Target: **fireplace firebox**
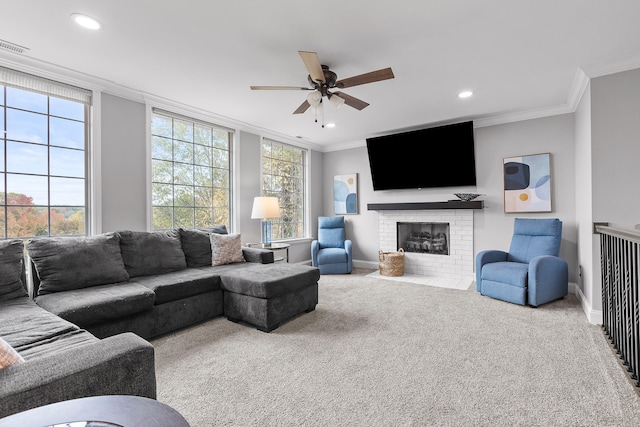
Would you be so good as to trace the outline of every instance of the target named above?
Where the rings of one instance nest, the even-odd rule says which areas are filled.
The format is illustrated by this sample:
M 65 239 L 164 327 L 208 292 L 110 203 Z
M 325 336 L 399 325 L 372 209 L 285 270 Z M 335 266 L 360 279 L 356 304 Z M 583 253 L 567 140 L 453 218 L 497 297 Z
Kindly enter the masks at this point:
M 397 222 L 397 248 L 403 248 L 405 252 L 423 253 L 428 254 L 445 255 L 449 255 L 449 243 L 450 239 L 449 232 L 449 223 L 427 222 Z

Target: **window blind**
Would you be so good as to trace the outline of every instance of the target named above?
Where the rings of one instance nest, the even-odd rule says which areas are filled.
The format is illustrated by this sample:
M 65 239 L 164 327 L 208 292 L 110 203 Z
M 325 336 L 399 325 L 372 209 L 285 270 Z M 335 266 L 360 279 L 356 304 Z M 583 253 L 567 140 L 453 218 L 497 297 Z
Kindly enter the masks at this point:
M 52 96 L 68 100 L 82 103 L 86 105 L 91 105 L 92 92 L 89 90 L 70 85 L 8 68 L 0 67 L 0 84 L 21 89 L 29 90 L 35 92 L 45 95 Z

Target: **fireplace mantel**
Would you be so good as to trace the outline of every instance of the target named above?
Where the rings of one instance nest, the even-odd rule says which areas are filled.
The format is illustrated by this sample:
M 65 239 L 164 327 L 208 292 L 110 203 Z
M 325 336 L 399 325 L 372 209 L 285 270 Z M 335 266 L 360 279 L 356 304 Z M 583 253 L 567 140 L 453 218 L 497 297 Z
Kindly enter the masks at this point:
M 483 209 L 483 201 L 481 200 L 468 201 L 456 200 L 451 200 L 444 202 L 424 202 L 402 203 L 375 203 L 367 205 L 367 209 L 371 211 L 390 210 L 428 210 L 451 209 Z

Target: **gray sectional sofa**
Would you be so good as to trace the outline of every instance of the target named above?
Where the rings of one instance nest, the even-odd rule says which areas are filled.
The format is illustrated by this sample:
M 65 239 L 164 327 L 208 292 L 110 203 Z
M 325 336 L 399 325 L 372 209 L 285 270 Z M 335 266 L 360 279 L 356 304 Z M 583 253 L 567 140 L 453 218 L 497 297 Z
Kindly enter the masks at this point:
M 268 333 L 299 314 L 314 310 L 318 300 L 319 269 L 308 266 L 273 262 L 273 252 L 256 248 L 241 248 L 241 261 L 212 266 L 211 233 L 228 236 L 224 225 L 207 229 L 179 229 L 161 232 L 122 231 L 87 237 L 55 237 L 29 240 L 25 247 L 30 265 L 23 269 L 23 242 L 19 240 L 0 240 L 0 336 L 23 357 L 24 362 L 0 370 L 0 417 L 55 401 L 100 394 L 130 394 L 156 398 L 153 346 L 145 340 L 224 314 L 232 321 L 246 323 Z M 32 284 L 27 295 L 25 271 L 30 271 Z

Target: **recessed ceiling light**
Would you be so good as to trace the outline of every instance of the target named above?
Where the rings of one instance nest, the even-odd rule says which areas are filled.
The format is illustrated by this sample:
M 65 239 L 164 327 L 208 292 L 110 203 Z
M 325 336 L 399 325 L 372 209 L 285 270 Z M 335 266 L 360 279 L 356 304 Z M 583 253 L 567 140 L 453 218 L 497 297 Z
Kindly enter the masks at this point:
M 75 13 L 71 15 L 71 19 L 79 25 L 85 28 L 96 30 L 101 28 L 101 24 L 95 19 L 89 16 L 83 14 Z
M 472 96 L 473 94 L 473 92 L 471 91 L 463 91 L 458 94 L 459 99 L 460 98 L 467 98 Z
M 336 125 L 335 123 L 327 123 L 325 126 L 325 127 L 329 128 L 333 128 L 337 126 Z

